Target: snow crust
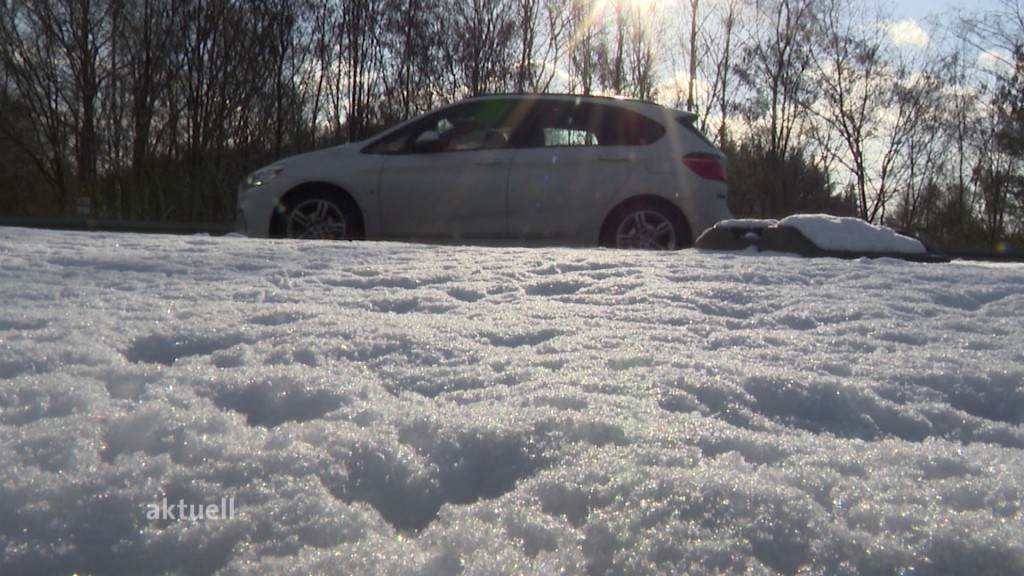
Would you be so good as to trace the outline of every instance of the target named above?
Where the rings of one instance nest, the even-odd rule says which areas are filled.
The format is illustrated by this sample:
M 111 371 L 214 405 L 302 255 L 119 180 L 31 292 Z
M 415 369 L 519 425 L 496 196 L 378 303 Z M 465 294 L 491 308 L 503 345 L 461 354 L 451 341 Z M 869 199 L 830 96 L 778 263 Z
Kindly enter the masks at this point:
M 924 254 L 928 251 L 919 240 L 899 234 L 891 228 L 872 224 L 858 218 L 832 216 L 817 214 L 797 214 L 785 218 L 779 221 L 777 225 L 795 227 L 817 246 L 823 249 L 833 251 L 861 253 L 911 254 Z
M 0 538 L 1 574 L 751 574 L 1024 574 L 1024 347 L 1024 265 L 915 264 L 887 258 L 849 261 L 690 251 L 654 254 L 600 250 L 475 248 L 47 232 L 0 228 Z M 210 504 L 234 498 L 231 519 L 148 519 L 147 508 L 162 501 Z

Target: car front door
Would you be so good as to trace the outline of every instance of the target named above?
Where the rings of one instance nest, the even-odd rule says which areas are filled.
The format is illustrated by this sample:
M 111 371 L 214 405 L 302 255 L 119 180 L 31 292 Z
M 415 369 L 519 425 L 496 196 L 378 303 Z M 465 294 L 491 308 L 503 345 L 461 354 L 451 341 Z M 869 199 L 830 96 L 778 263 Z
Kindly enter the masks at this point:
M 480 100 L 450 107 L 433 114 L 392 137 L 393 144 L 377 147 L 386 152 L 380 175 L 380 217 L 384 236 L 432 239 L 458 239 L 505 238 L 507 234 L 507 190 L 509 169 L 515 151 L 507 147 L 509 131 L 506 120 L 511 102 L 503 100 Z

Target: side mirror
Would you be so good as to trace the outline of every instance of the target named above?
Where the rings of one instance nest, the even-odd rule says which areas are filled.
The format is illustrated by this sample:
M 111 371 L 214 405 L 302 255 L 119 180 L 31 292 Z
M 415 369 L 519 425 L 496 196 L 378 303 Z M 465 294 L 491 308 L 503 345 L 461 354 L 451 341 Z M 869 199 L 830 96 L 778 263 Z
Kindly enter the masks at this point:
M 415 151 L 424 153 L 431 152 L 439 152 L 442 148 L 440 135 L 437 131 L 429 130 L 420 134 L 415 141 L 414 146 Z

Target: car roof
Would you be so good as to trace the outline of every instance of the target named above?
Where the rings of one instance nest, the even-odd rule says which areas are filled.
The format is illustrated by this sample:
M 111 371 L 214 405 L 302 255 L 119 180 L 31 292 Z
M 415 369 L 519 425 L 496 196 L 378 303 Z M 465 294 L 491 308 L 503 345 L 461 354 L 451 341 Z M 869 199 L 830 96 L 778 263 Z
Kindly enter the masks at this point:
M 463 99 L 461 102 L 494 99 L 514 99 L 564 101 L 582 101 L 611 104 L 642 113 L 663 117 L 667 113 L 672 116 L 683 119 L 693 119 L 697 115 L 688 111 L 671 108 L 649 101 L 616 96 L 598 95 L 587 95 L 563 93 L 494 93 L 474 96 Z

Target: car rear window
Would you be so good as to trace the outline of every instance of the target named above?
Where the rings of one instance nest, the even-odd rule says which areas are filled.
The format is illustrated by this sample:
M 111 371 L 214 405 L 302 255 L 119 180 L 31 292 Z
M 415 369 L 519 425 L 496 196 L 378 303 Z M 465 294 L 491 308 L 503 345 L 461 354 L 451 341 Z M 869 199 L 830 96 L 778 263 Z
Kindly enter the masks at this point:
M 592 107 L 600 125 L 597 131 L 599 140 L 602 145 L 613 146 L 635 146 L 651 144 L 661 138 L 665 132 L 665 128 L 657 122 L 645 116 L 631 111 L 609 106 L 596 105 Z

